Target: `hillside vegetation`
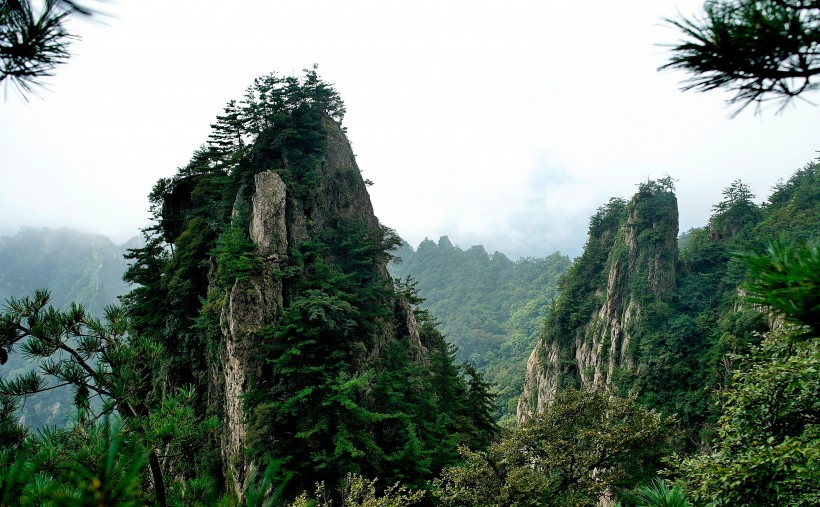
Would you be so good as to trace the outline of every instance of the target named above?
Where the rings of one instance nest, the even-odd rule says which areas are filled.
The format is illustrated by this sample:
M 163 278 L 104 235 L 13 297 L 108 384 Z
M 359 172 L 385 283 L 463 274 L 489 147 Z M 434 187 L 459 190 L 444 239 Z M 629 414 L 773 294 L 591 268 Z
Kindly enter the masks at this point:
M 105 306 L 116 304 L 119 297 L 128 291 L 128 285 L 121 278 L 128 264 L 124 256 L 127 248 L 140 244 L 136 238 L 123 245 L 116 245 L 105 236 L 82 233 L 71 229 L 22 228 L 15 236 L 0 237 L 0 304 L 10 298 L 19 298 L 33 294 L 36 290 L 48 288 L 51 292 L 51 304 L 60 309 L 68 309 L 72 302 L 82 303 L 92 315 L 103 316 Z M 20 408 L 20 419 L 33 430 L 54 425 L 62 427 L 73 415 L 73 395 L 69 388 L 30 396 Z M 7 379 L 15 378 L 30 371 L 32 367 L 17 348 L 9 355 L 7 364 L 2 366 L 0 378 Z
M 570 266 L 569 258 L 556 253 L 544 258 L 522 258 L 514 262 L 498 251 L 489 255 L 481 245 L 464 250 L 454 246 L 445 235 L 436 242 L 425 240 L 415 250 L 405 242 L 395 252 L 400 262 L 391 262 L 388 267 L 392 275 L 400 279 L 411 277 L 423 301 L 420 306 L 439 322 L 439 328 L 449 343 L 457 347 L 455 359 L 471 363 L 486 375 L 486 380 L 494 384 L 498 395 L 496 417 L 510 423 L 515 414 L 517 399 L 522 389 L 527 357 L 535 344 L 550 301 L 556 296 L 559 279 Z
M 679 235 L 673 180 L 643 182 L 630 201 L 614 197 L 592 217 L 585 252 L 571 264 L 560 255 L 514 262 L 476 246 L 464 252 L 444 239 L 403 250 L 407 270 L 419 270 L 418 282 L 394 279 L 387 270 L 401 239 L 377 219 L 341 122 L 345 111 L 339 95 L 312 70 L 299 77 L 262 76 L 217 118 L 209 142 L 172 176 L 158 181 L 150 196 L 154 221 L 145 231 L 145 242 L 128 250 L 125 280 L 133 284 L 121 307 L 108 306 L 98 315 L 74 303 L 57 306 L 47 289 L 8 299 L 0 315 L 0 360 L 21 352 L 29 371 L 0 378 L 0 505 L 296 505 L 597 506 L 604 500 L 639 506 L 653 505 L 652 494 L 698 505 L 815 505 L 819 501 L 820 353 L 820 250 L 817 243 L 820 179 L 817 163 L 799 170 L 761 206 L 741 181 L 729 185 L 706 226 Z M 70 388 L 72 417 L 67 427 L 34 433 L 15 416 L 19 402 L 58 386 Z M 517 408 L 520 427 L 503 429 L 496 423 L 490 374 L 498 383 L 515 374 L 536 334 Z M 463 365 L 431 314 L 449 320 Z M 78 295 L 104 271 L 94 255 L 96 268 L 82 272 Z M 7 257 L 27 264 L 22 249 Z M 510 420 L 509 401 L 499 413 Z M 428 290 L 428 310 L 419 305 Z
M 518 419 L 526 425 L 550 413 L 568 390 L 609 392 L 634 398 L 637 404 L 675 418 L 679 436 L 675 445 L 680 454 L 668 462 L 668 473 L 705 505 L 760 505 L 779 497 L 784 505 L 810 505 L 816 501 L 813 492 L 818 490 L 816 431 L 820 416 L 814 401 L 819 385 L 815 366 L 818 359 L 817 317 L 820 313 L 820 257 L 817 240 L 820 229 L 820 165 L 811 163 L 774 188 L 771 197 L 759 206 L 747 186 L 738 180 L 726 188 L 707 225 L 684 233 L 677 241 L 677 209 L 672 180 L 646 181 L 631 200 L 612 199 L 591 218 L 587 245 L 562 282 L 559 296 L 552 302 L 540 339 L 530 358 L 524 392 L 519 401 Z

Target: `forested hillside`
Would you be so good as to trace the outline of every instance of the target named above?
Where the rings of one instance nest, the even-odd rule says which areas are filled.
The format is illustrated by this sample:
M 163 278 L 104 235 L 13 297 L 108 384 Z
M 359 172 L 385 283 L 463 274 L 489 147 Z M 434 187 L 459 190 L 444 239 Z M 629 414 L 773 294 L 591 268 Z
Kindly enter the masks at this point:
M 740 179 L 728 183 L 704 226 L 680 232 L 676 180 L 668 176 L 639 183 L 635 195 L 612 197 L 591 216 L 582 254 L 572 262 L 560 255 L 514 261 L 476 246 L 463 251 L 444 237 L 412 248 L 377 218 L 343 122 L 346 108 L 336 88 L 320 78 L 315 65 L 296 76 L 259 76 L 214 119 L 209 135 L 186 163 L 154 184 L 143 239 L 120 248 L 99 237 L 27 228 L 0 244 L 0 506 L 395 507 L 410 505 L 453 507 L 806 507 L 820 505 L 820 159 L 801 167 L 761 202 Z M 85 192 L 97 181 L 71 162 L 75 155 L 112 176 L 139 151 L 161 161 L 189 128 L 181 114 L 213 99 L 214 79 L 191 78 L 199 61 L 218 61 L 211 41 L 244 65 L 260 54 L 279 60 L 318 51 L 338 64 L 345 59 L 341 82 L 387 115 L 356 123 L 356 135 L 378 128 L 381 151 L 401 185 L 392 203 L 430 206 L 404 215 L 417 221 L 437 215 L 467 231 L 461 211 L 484 226 L 514 240 L 556 216 L 533 221 L 522 212 L 559 194 L 575 199 L 626 175 L 695 163 L 714 176 L 717 168 L 751 176 L 775 169 L 763 156 L 800 156 L 813 128 L 726 131 L 707 107 L 676 105 L 635 66 L 649 8 L 524 6 L 475 6 L 462 28 L 458 11 L 414 14 L 345 4 L 343 12 L 332 9 L 230 11 L 178 9 L 174 12 L 128 11 L 142 20 L 117 32 L 149 34 L 167 60 L 191 65 L 141 67 L 132 54 L 155 55 L 145 38 L 97 39 L 95 32 L 75 32 L 71 19 L 109 16 L 83 0 L 14 1 L 0 3 L 0 80 L 27 97 L 71 57 L 68 44 L 79 36 L 108 42 L 103 79 L 88 58 L 80 96 L 68 80 L 57 88 L 67 101 L 22 116 L 11 106 L 11 136 L 0 136 L 9 157 L 10 216 L 53 207 L 43 179 L 14 181 L 60 169 L 57 192 L 78 202 L 102 200 Z M 820 90 L 820 3 L 816 0 L 707 0 L 699 14 L 662 19 L 679 37 L 664 68 L 689 72 L 682 90 L 726 90 L 735 116 L 751 104 L 757 114 Z M 170 70 L 185 70 L 189 102 L 168 108 L 142 84 L 158 68 L 167 76 L 151 92 L 180 89 Z M 602 46 L 615 66 L 589 65 L 589 49 Z M 125 196 L 115 177 L 104 178 L 118 213 Z M 638 93 L 598 94 L 602 77 Z M 99 115 L 113 103 L 135 105 L 129 114 Z M 221 76 L 246 75 L 222 59 Z M 544 20 L 583 30 L 552 30 Z M 676 120 L 659 129 L 657 113 Z M 158 126 L 153 110 L 171 111 Z M 420 88 L 435 83 L 436 101 Z M 474 61 L 491 73 L 473 74 Z M 406 185 L 410 175 L 425 188 Z
M 817 164 L 812 163 L 794 174 L 788 181 L 777 185 L 769 199 L 760 206 L 745 184 L 737 180 L 724 190 L 724 199 L 715 205 L 708 225 L 677 236 L 677 210 L 672 181 L 646 182 L 629 202 L 614 198 L 592 217 L 585 252 L 572 266 L 547 319 L 540 342 L 533 355 L 528 388 L 521 400 L 521 417 L 538 410 L 563 386 L 618 387 L 623 393 L 638 392 L 643 403 L 678 416 L 684 428 L 708 433 L 715 416 L 709 390 L 723 386 L 729 367 L 726 354 L 747 352 L 768 326 L 766 316 L 751 306 L 743 305 L 739 286 L 745 279 L 746 271 L 732 253 L 759 250 L 779 235 L 798 243 L 816 239 L 820 226 L 820 181 Z
M 3 352 L 16 345 L 0 383 L 0 461 L 4 466 L 4 500 L 91 495 L 85 484 L 90 473 L 116 505 L 129 501 L 192 505 L 218 503 L 309 505 L 314 499 L 343 499 L 351 505 L 430 503 L 444 505 L 595 505 L 604 496 L 628 505 L 654 505 L 646 498 L 687 496 L 698 505 L 760 505 L 775 497 L 783 505 L 810 505 L 817 502 L 819 359 L 818 352 L 820 256 L 816 242 L 820 223 L 820 172 L 813 162 L 777 186 L 761 206 L 742 182 L 731 183 L 706 226 L 678 234 L 673 180 L 645 181 L 631 200 L 612 199 L 592 217 L 585 252 L 572 265 L 561 255 L 515 261 L 476 247 L 463 251 L 446 240 L 424 242 L 415 251 L 382 226 L 369 213 L 363 181 L 338 168 L 353 160 L 339 127 L 320 119 L 325 136 L 316 168 L 323 194 L 310 194 L 287 164 L 287 140 L 273 168 L 255 172 L 251 155 L 225 171 L 218 153 L 201 152 L 172 179 L 160 181 L 153 195 L 156 224 L 146 230 L 147 243 L 130 250 L 126 279 L 138 283 L 126 299 L 126 311 L 108 311 L 100 321 L 61 301 L 62 311 L 46 308 L 58 300 L 43 293 L 11 301 L 3 318 Z M 100 237 L 91 248 L 70 233 L 24 230 L 18 236 L 39 254 L 27 257 L 15 238 L 3 238 L 3 256 L 29 268 L 70 246 L 93 261 L 88 268 L 76 257 L 54 258 L 52 275 L 79 273 L 79 282 L 56 283 L 90 295 L 116 255 L 99 253 Z M 537 335 L 520 403 L 522 428 L 500 433 L 490 416 L 493 406 L 486 378 L 471 366 L 460 366 L 430 314 L 462 344 L 463 356 L 501 383 L 523 364 L 508 360 Z M 72 430 L 31 436 L 13 422 L 14 397 L 48 388 L 39 379 L 68 383 L 73 395 L 59 400 L 78 414 Z M 28 376 L 7 375 L 23 349 L 42 369 Z M 397 253 L 405 262 L 391 265 L 395 277 L 417 272 L 415 286 L 389 282 L 386 263 Z M 652 481 L 660 471 L 674 486 Z M 427 292 L 426 309 L 412 307 Z
M 121 278 L 128 264 L 124 256 L 126 249 L 140 244 L 136 238 L 123 245 L 116 245 L 105 236 L 81 233 L 71 229 L 22 228 L 15 236 L 0 237 L 0 304 L 12 297 L 18 298 L 33 294 L 35 290 L 50 289 L 52 296 L 51 302 L 56 308 L 67 309 L 72 302 L 82 303 L 92 315 L 102 316 L 105 306 L 118 303 L 117 298 L 127 292 L 128 286 Z M 20 413 L 24 423 L 34 429 L 47 425 L 63 426 L 73 414 L 72 402 L 73 394 L 68 388 L 32 396 L 22 405 Z M 16 348 L 0 371 L 0 378 L 9 379 L 31 371 L 31 367 Z
M 286 162 L 287 140 L 271 169 L 255 172 L 252 155 L 228 170 L 203 162 L 204 151 L 172 179 L 160 181 L 153 194 L 156 225 L 146 230 L 147 244 L 130 250 L 126 279 L 139 283 L 126 298 L 126 311 L 111 310 L 99 321 L 77 308 L 49 309 L 47 293 L 12 300 L 2 318 L 3 351 L 20 346 L 41 365 L 40 373 L 0 382 L 0 460 L 3 464 L 4 500 L 106 495 L 115 504 L 182 504 L 309 505 L 319 499 L 342 499 L 350 505 L 430 503 L 444 505 L 597 505 L 601 498 L 616 498 L 624 505 L 653 505 L 648 498 L 691 498 L 697 504 L 761 505 L 773 497 L 785 505 L 810 505 L 818 500 L 816 473 L 820 357 L 817 348 L 820 266 L 817 242 L 820 170 L 812 163 L 785 180 L 761 206 L 740 181 L 727 187 L 707 226 L 678 235 L 673 181 L 645 182 L 630 201 L 614 198 L 591 217 L 588 245 L 562 278 L 568 260 L 558 255 L 515 262 L 477 247 L 464 251 L 443 240 L 398 250 L 420 274 L 416 287 L 388 281 L 386 266 L 398 238 L 369 215 L 363 180 L 336 172 L 353 158 L 338 126 L 320 119 L 324 135 L 316 176 L 328 193 L 310 194 Z M 457 367 L 452 349 L 423 308 L 412 309 L 423 289 L 446 302 L 439 312 L 453 311 L 452 300 L 491 306 L 491 297 L 529 298 L 518 311 L 509 301 L 462 325 L 489 325 L 511 313 L 499 329 L 537 332 L 536 304 L 549 307 L 528 371 L 521 430 L 500 433 L 491 419 L 492 399 L 482 375 L 470 366 Z M 45 388 L 40 379 L 58 379 L 74 387 L 75 429 L 30 436 L 9 417 L 16 397 Z M 493 353 L 466 355 L 492 372 Z M 465 278 L 476 292 L 449 290 Z M 286 249 L 300 234 L 319 236 Z M 422 289 L 425 277 L 450 281 Z M 675 483 L 651 482 L 659 471 Z M 549 304 L 557 278 L 561 278 L 559 296 Z M 291 83 L 297 98 L 308 82 Z
M 464 250 L 456 246 L 445 235 L 438 243 L 426 239 L 415 250 L 405 242 L 395 251 L 399 261 L 389 263 L 388 268 L 393 276 L 400 279 L 411 277 L 423 301 L 420 306 L 429 311 L 431 316 L 440 322 L 439 327 L 448 342 L 457 347 L 456 360 L 469 362 L 484 373 L 488 381 L 493 383 L 498 393 L 496 417 L 509 423 L 515 415 L 517 399 L 522 389 L 527 357 L 535 344 L 550 301 L 555 297 L 559 280 L 570 264 L 569 258 L 556 253 L 544 258 L 523 258 L 513 262 L 499 251 L 489 255 L 481 245 Z
M 276 483 L 278 497 L 289 499 L 323 488 L 322 496 L 339 499 L 351 474 L 423 489 L 443 468 L 458 462 L 458 447 L 484 449 L 497 433 L 488 385 L 474 368 L 458 367 L 442 335 L 417 307 L 413 289 L 393 282 L 385 267 L 399 238 L 379 223 L 341 123 L 345 107 L 335 90 L 310 69 L 301 77 L 264 76 L 254 81 L 241 102 L 231 101 L 215 122 L 210 140 L 174 176 L 159 180 L 150 196 L 155 223 L 145 230 L 145 245 L 129 250 L 125 280 L 134 284 L 121 309 L 108 309 L 100 321 L 76 305 L 62 311 L 51 307 L 47 292 L 11 301 L 0 321 L 3 352 L 19 346 L 39 368 L 28 375 L 0 381 L 5 453 L 4 464 L 19 463 L 33 478 L 47 473 L 53 490 L 83 495 L 70 465 L 88 455 L 87 471 L 105 464 L 106 442 L 119 441 L 118 461 L 130 483 L 106 475 L 104 486 L 121 487 L 119 500 L 165 505 L 257 501 Z M 52 433 L 21 443 L 21 430 L 6 418 L 14 399 L 48 389 L 47 381 L 63 382 L 74 389 L 75 430 Z M 66 450 L 56 471 L 42 455 L 54 446 Z M 17 475 L 8 495 L 29 485 Z M 120 426 L 99 425 L 116 416 Z

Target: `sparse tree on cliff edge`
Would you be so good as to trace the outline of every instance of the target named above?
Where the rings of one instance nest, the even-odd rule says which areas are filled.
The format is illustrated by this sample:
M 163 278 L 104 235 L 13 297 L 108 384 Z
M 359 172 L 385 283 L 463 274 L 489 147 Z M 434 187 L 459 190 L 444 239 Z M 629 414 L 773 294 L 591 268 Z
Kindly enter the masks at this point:
M 735 357 L 740 366 L 732 372 L 732 382 L 722 401 L 722 415 L 717 424 L 717 436 L 710 453 L 686 457 L 675 456 L 669 460 L 669 472 L 699 505 L 725 506 L 750 505 L 817 505 L 820 500 L 820 475 L 817 464 L 820 458 L 820 349 L 818 312 L 820 308 L 820 253 L 815 242 L 793 245 L 781 239 L 770 243 L 765 252 L 738 255 L 749 271 L 750 281 L 744 286 L 748 302 L 766 307 L 784 322 L 765 336 L 761 344 L 745 355 Z
M 735 94 L 727 102 L 731 105 L 739 105 L 733 116 L 752 103 L 758 106 L 769 100 L 781 101 L 781 109 L 794 98 L 806 92 L 817 89 L 820 72 L 820 0 L 709 0 L 704 4 L 704 17 L 672 19 L 665 20 L 681 31 L 685 38 L 673 46 L 670 61 L 660 69 L 681 69 L 692 74 L 691 78 L 684 82 L 683 90 L 707 91 L 717 89 L 727 90 Z

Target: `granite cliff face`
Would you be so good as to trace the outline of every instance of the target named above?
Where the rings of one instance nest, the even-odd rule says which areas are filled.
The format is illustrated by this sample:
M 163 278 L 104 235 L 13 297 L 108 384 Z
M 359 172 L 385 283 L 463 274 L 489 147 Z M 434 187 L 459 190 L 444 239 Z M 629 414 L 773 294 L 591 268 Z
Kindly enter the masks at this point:
M 236 280 L 225 296 L 220 315 L 222 341 L 218 364 L 212 365 L 212 392 L 220 393 L 222 400 L 223 426 L 221 450 L 234 491 L 240 498 L 246 487 L 252 464 L 245 452 L 247 445 L 247 411 L 244 403 L 252 381 L 265 375 L 260 333 L 264 328 L 278 325 L 283 312 L 292 296 L 291 281 L 282 276 L 286 268 L 295 264 L 289 256 L 298 245 L 318 240 L 333 230 L 336 220 L 343 219 L 354 220 L 382 236 L 382 229 L 374 214 L 368 193 L 348 141 L 338 125 L 329 119 L 322 123 L 327 137 L 316 185 L 312 188 L 290 188 L 284 181 L 293 170 L 285 152 L 264 161 L 272 167 L 253 175 L 253 191 L 249 200 L 250 216 L 247 234 L 255 246 L 259 265 L 247 276 Z M 400 336 L 408 337 L 416 360 L 425 360 L 425 349 L 420 340 L 417 324 L 411 306 L 397 298 L 393 311 L 397 317 L 391 322 L 386 320 L 378 336 L 371 337 L 369 355 L 377 355 L 383 343 Z M 385 261 L 374 267 L 388 287 L 391 283 Z M 240 190 L 233 212 L 235 217 L 243 204 L 245 191 Z
M 642 184 L 639 191 L 628 203 L 615 199 L 600 209 L 591 221 L 588 241 L 583 254 L 576 261 L 563 285 L 561 294 L 551 308 L 542 335 L 528 361 L 524 390 L 518 402 L 517 418 L 522 422 L 545 409 L 562 387 L 580 387 L 601 390 L 618 383 L 620 378 L 642 374 L 639 355 L 643 314 L 648 305 L 666 300 L 675 286 L 677 255 L 678 213 L 676 199 L 669 186 L 662 181 Z

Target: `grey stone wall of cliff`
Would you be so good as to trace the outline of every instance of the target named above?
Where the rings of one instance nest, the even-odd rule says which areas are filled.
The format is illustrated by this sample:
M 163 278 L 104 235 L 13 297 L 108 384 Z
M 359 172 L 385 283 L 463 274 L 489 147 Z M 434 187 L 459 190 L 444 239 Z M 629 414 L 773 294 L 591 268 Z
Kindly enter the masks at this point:
M 331 227 L 334 217 L 349 216 L 364 220 L 369 227 L 381 229 L 349 143 L 340 127 L 329 119 L 325 123 L 326 145 L 318 183 L 307 194 L 290 191 L 280 175 L 289 170 L 287 157 L 283 155 L 280 168 L 279 161 L 271 161 L 271 169 L 255 174 L 253 194 L 250 200 L 251 214 L 248 233 L 257 248 L 262 267 L 245 279 L 237 280 L 226 296 L 220 318 L 223 337 L 220 362 L 212 368 L 214 391 L 221 393 L 224 400 L 223 430 L 221 447 L 230 485 L 241 500 L 246 487 L 252 465 L 245 456 L 247 429 L 243 402 L 249 387 L 249 379 L 262 373 L 262 345 L 257 335 L 264 327 L 276 324 L 290 297 L 278 274 L 288 261 L 288 251 L 303 242 L 317 239 Z M 386 322 L 379 336 L 373 338 L 373 346 L 368 355 L 378 354 L 381 342 L 401 336 L 409 339 L 418 360 L 426 359 L 426 351 L 420 340 L 417 323 L 409 305 L 397 299 L 394 322 Z M 385 262 L 377 266 L 387 285 L 391 283 Z
M 520 424 L 548 407 L 563 384 L 562 375 L 572 376 L 570 383 L 587 389 L 604 390 L 611 386 L 619 368 L 634 372 L 638 367 L 630 350 L 637 346 L 642 336 L 636 335 L 643 305 L 651 301 L 665 301 L 675 286 L 677 257 L 678 211 L 676 199 L 671 192 L 659 190 L 653 193 L 638 192 L 627 205 L 627 218 L 620 223 L 601 272 L 605 284 L 594 287 L 587 297 L 598 301 L 586 322 L 576 328 L 550 332 L 546 328 L 528 360 L 523 392 L 518 402 L 517 417 Z M 605 238 L 590 238 L 590 245 L 600 246 Z M 558 312 L 572 312 L 573 308 L 555 307 Z
M 275 274 L 287 259 L 286 187 L 280 176 L 272 171 L 265 171 L 254 176 L 255 190 L 251 200 L 252 206 L 249 234 L 262 261 L 262 268 L 247 278 L 236 281 L 228 294 L 220 318 L 224 341 L 221 362 L 224 401 L 222 451 L 224 462 L 229 469 L 229 476 L 233 478 L 235 492 L 241 497 L 249 471 L 250 464 L 244 457 L 246 430 L 243 400 L 248 388 L 249 377 L 260 373 L 263 365 L 259 361 L 259 351 L 261 347 L 256 334 L 266 326 L 275 323 L 283 308 L 283 291 L 282 282 Z

